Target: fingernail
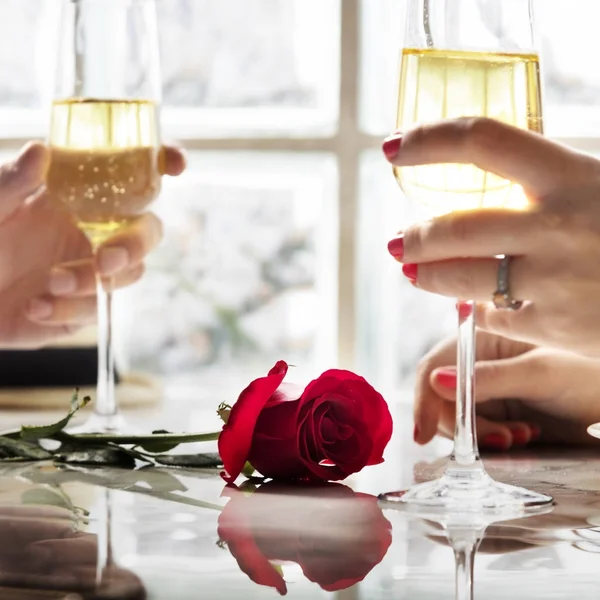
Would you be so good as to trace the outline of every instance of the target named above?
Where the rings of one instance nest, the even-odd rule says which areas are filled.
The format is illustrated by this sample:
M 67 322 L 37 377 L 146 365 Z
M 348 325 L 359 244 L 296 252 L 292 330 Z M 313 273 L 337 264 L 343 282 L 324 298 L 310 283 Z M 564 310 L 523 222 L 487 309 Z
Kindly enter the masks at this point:
M 415 442 L 417 442 L 420 432 L 419 426 L 416 423 L 414 427 L 413 438 Z
M 77 279 L 74 273 L 67 269 L 55 269 L 50 273 L 49 288 L 49 292 L 53 295 L 57 296 L 70 294 L 76 291 L 77 287 Z
M 457 385 L 457 373 L 456 369 L 449 368 L 447 369 L 440 369 L 436 374 L 436 379 L 439 384 L 444 387 L 452 389 L 456 389 Z
M 541 428 L 535 425 L 530 427 L 531 432 L 531 436 L 530 440 L 533 442 L 538 441 L 541 437 Z
M 98 260 L 98 265 L 100 270 L 103 275 L 112 275 L 117 272 L 123 270 L 129 264 L 129 255 L 126 249 L 118 247 L 108 247 L 100 250 Z
M 40 320 L 45 319 L 51 316 L 53 312 L 53 304 L 43 299 L 35 298 L 28 303 L 27 313 L 30 318 L 36 320 Z
M 456 304 L 456 308 L 458 313 L 459 319 L 462 322 L 468 318 L 472 314 L 473 308 L 473 302 L 459 301 Z
M 513 445 L 522 447 L 527 445 L 530 440 L 530 437 L 525 429 L 520 428 L 511 429 L 513 440 Z
M 403 274 L 413 283 L 417 282 L 418 269 L 418 265 L 414 264 L 405 264 L 402 268 Z
M 404 243 L 403 234 L 391 240 L 388 244 L 388 250 L 391 255 L 398 261 L 402 261 L 404 254 Z
M 402 140 L 402 135 L 396 134 L 385 139 L 383 145 L 383 151 L 386 157 L 389 161 L 393 160 L 398 154 L 401 146 Z
M 510 444 L 505 436 L 500 434 L 494 433 L 490 434 L 483 438 L 481 445 L 486 448 L 501 451 L 506 451 L 510 448 Z

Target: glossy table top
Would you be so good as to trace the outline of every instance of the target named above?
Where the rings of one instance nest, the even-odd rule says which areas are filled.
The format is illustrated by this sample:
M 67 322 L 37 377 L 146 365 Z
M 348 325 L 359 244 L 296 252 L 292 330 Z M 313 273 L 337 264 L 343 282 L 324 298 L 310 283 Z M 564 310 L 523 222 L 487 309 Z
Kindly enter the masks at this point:
M 407 406 L 399 406 L 396 411 L 396 431 L 383 465 L 369 468 L 345 482 L 320 486 L 288 487 L 273 483 L 250 482 L 238 489 L 226 488 L 216 471 L 147 468 L 136 471 L 20 463 L 0 465 L 0 596 L 3 600 L 47 598 L 144 598 L 172 600 L 206 598 L 274 598 L 283 593 L 292 598 L 382 599 L 455 598 L 455 557 L 444 528 L 433 522 L 415 519 L 379 506 L 375 495 L 433 477 L 443 466 L 448 444 L 441 440 L 422 450 L 410 442 L 410 418 Z M 552 494 L 557 504 L 550 514 L 490 525 L 477 551 L 474 575 L 475 598 L 566 599 L 590 600 L 600 598 L 600 451 L 565 452 L 561 450 L 518 453 L 483 457 L 491 475 L 498 479 Z M 210 421 L 214 417 L 202 410 L 179 417 L 182 422 Z M 32 419 L 13 413 L 3 420 L 12 423 Z M 136 421 L 156 418 L 157 414 L 137 415 Z

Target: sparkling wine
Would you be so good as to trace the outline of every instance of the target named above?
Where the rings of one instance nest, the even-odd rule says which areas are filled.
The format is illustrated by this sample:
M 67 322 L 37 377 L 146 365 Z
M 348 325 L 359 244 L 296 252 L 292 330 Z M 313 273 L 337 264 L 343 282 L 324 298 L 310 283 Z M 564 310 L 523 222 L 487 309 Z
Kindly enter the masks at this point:
M 415 125 L 450 118 L 469 116 L 483 116 L 502 121 L 517 127 L 542 133 L 542 114 L 539 57 L 534 54 L 487 53 L 425 49 L 404 49 L 402 56 L 397 125 L 400 131 Z M 483 207 L 499 207 L 522 208 L 527 201 L 521 187 L 502 178 L 469 165 L 444 164 L 399 168 L 395 168 L 395 176 L 409 198 L 427 205 L 437 214 Z
M 154 103 L 142 100 L 115 100 L 69 99 L 53 103 L 49 139 L 51 159 L 46 182 L 48 193 L 54 203 L 68 210 L 94 245 L 101 243 L 146 209 L 160 191 L 159 139 L 157 110 Z

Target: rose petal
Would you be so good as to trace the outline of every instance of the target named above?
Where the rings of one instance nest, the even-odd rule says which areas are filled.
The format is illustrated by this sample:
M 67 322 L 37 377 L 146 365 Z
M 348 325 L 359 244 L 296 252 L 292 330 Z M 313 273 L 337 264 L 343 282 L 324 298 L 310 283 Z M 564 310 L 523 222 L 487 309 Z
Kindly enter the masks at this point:
M 219 516 L 218 523 L 218 535 L 220 540 L 226 542 L 228 549 L 237 562 L 241 570 L 254 582 L 261 585 L 275 588 L 282 596 L 287 594 L 287 587 L 284 579 L 268 560 L 257 545 L 254 537 L 251 513 L 245 509 L 246 498 L 240 490 L 231 495 L 230 500 Z
M 222 476 L 227 482 L 233 482 L 240 474 L 247 460 L 251 445 L 255 426 L 262 410 L 282 382 L 288 370 L 288 365 L 283 361 L 278 361 L 267 376 L 253 381 L 241 394 L 231 410 L 228 423 L 224 425 L 218 441 L 218 448 L 225 470 Z

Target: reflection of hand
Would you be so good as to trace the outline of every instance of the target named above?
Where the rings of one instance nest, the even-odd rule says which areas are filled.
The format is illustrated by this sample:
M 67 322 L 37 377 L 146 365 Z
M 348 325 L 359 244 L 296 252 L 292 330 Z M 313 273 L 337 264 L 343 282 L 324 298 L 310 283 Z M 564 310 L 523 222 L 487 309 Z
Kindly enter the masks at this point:
M 540 434 L 543 441 L 548 443 L 581 445 L 598 443 L 586 433 L 587 426 L 600 420 L 600 406 L 598 402 L 600 361 L 557 350 L 547 350 L 479 331 L 477 337 L 476 395 L 477 403 L 477 429 L 480 446 L 492 449 L 504 450 L 536 441 Z M 416 440 L 422 444 L 428 443 L 437 432 L 451 438 L 454 429 L 456 382 L 456 341 L 450 340 L 439 345 L 422 361 L 418 371 L 415 412 Z
M 22 599 L 29 598 L 27 589 L 59 590 L 64 593 L 75 592 L 87 599 L 116 598 L 123 600 L 143 600 L 146 596 L 144 589 L 138 578 L 132 573 L 110 566 L 104 571 L 101 585 L 96 590 L 97 542 L 96 536 L 75 530 L 72 512 L 60 508 L 31 506 L 4 506 L 0 511 L 0 587 L 24 589 Z
M 517 311 L 496 310 L 488 305 L 482 306 L 478 315 L 481 326 L 486 330 L 526 342 L 572 350 L 591 356 L 600 356 L 600 305 L 597 300 L 600 292 L 600 161 L 567 148 L 539 135 L 489 119 L 463 118 L 422 126 L 387 140 L 383 148 L 389 160 L 399 167 L 441 163 L 472 164 L 523 186 L 531 203 L 527 210 L 488 209 L 456 212 L 410 228 L 404 232 L 403 238 L 390 243 L 390 251 L 405 264 L 404 272 L 421 289 L 451 297 L 489 302 L 496 288 L 499 255 L 513 255 L 510 272 L 512 294 L 517 300 L 531 301 Z
M 295 562 L 301 567 L 305 576 L 326 591 L 342 590 L 362 581 L 373 568 L 383 560 L 391 542 L 391 526 L 380 510 L 375 497 L 357 493 L 340 484 L 301 485 L 288 487 L 275 483 L 267 483 L 248 496 L 232 487 L 226 488 L 226 492 L 231 498 L 219 518 L 218 532 L 222 542 L 226 543 L 242 570 L 256 583 L 276 588 L 283 596 L 287 591 L 284 578 L 274 565 L 284 562 Z
M 67 215 L 54 208 L 43 191 L 38 191 L 43 184 L 48 161 L 48 150 L 40 144 L 32 144 L 27 146 L 14 163 L 0 167 L 0 346 L 36 347 L 73 332 L 95 318 L 95 270 L 89 243 Z M 98 266 L 103 274 L 114 278 L 116 288 L 130 285 L 142 276 L 144 258 L 161 239 L 161 224 L 155 216 L 149 213 L 142 216 L 129 227 L 104 244 L 98 253 Z M 185 158 L 176 148 L 165 148 L 165 173 L 174 176 L 180 174 L 185 168 Z

